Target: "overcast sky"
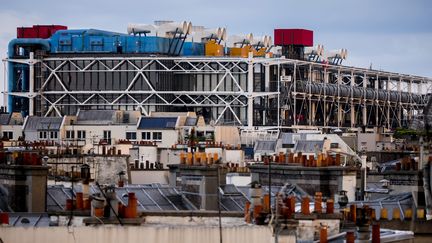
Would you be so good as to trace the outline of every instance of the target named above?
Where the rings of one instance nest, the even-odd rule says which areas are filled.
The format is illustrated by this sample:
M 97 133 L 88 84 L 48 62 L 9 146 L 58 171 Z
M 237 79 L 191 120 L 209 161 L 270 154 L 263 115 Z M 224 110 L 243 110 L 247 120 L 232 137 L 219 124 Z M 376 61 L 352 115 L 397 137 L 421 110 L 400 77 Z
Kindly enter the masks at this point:
M 326 50 L 348 48 L 349 54 L 343 65 L 364 67 L 378 69 L 401 73 L 432 77 L 432 1 L 428 0 L 313 0 L 292 1 L 288 0 L 245 1 L 221 0 L 217 1 L 197 0 L 184 0 L 174 1 L 154 0 L 150 1 L 142 0 L 123 1 L 103 0 L 74 0 L 70 1 L 52 0 L 1 0 L 0 17 L 0 51 L 2 59 L 6 57 L 7 43 L 16 36 L 16 27 L 37 24 L 59 24 L 74 28 L 96 28 L 121 32 L 126 32 L 127 23 L 151 23 L 155 20 L 173 20 L 178 21 L 187 20 L 196 25 L 203 25 L 207 27 L 226 27 L 229 34 L 252 33 L 256 36 L 273 33 L 273 28 L 306 28 L 314 31 L 314 44 L 323 44 Z M 2 83 L 4 75 L 3 64 L 0 72 Z

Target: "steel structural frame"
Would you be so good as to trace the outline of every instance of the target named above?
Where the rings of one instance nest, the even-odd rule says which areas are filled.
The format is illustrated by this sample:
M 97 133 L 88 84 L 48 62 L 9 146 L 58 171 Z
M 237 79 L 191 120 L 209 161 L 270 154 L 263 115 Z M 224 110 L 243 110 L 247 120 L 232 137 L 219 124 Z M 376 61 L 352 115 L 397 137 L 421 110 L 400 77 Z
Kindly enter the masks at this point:
M 281 120 L 277 127 L 343 127 L 354 128 L 360 126 L 371 127 L 385 127 L 389 129 L 401 126 L 412 120 L 415 115 L 421 113 L 428 100 L 427 94 L 431 94 L 432 84 L 432 79 L 416 76 L 351 67 L 329 65 L 304 61 L 284 59 L 271 60 L 269 65 L 277 65 L 279 70 L 281 66 L 292 71 L 290 76 L 286 77 L 282 74 L 282 78 L 277 82 L 281 84 L 281 102 L 279 108 L 281 114 L 286 110 L 297 111 L 294 115 L 293 111 L 288 119 L 280 115 Z M 353 97 L 353 89 L 358 88 L 366 89 L 373 87 L 376 91 L 383 89 L 387 94 L 386 99 L 369 99 L 365 96 L 360 98 Z M 299 82 L 319 84 L 322 88 L 319 93 L 313 93 L 310 89 L 306 91 L 296 89 Z M 326 94 L 326 87 L 330 84 L 336 84 L 338 88 L 338 95 L 333 95 Z M 350 88 L 350 95 L 341 96 L 340 92 L 342 84 Z M 331 124 L 329 120 L 331 111 L 335 111 L 337 122 Z M 398 101 L 390 100 L 390 94 L 397 91 Z M 344 124 L 347 112 L 349 115 L 350 125 Z M 402 102 L 401 95 L 408 95 L 408 102 Z M 299 121 L 299 114 L 307 118 L 303 123 Z M 413 97 L 421 94 L 421 100 L 416 102 Z M 321 109 L 325 111 L 318 115 L 317 106 L 321 106 Z M 318 119 L 322 120 L 322 124 L 317 124 Z M 300 67 L 304 71 L 302 76 L 300 72 Z M 417 90 L 413 89 L 413 85 L 417 85 Z M 331 75 L 334 79 L 330 80 Z M 332 109 L 331 106 L 337 107 Z
M 230 113 L 233 123 L 244 129 L 276 129 L 288 127 L 345 127 L 370 126 L 390 128 L 403 125 L 404 120 L 410 120 L 415 115 L 419 113 L 427 102 L 426 94 L 430 93 L 432 88 L 432 79 L 423 77 L 352 67 L 329 65 L 306 61 L 281 58 L 255 58 L 251 56 L 246 58 L 208 57 L 120 57 L 116 56 L 102 57 L 61 57 L 36 58 L 31 54 L 29 59 L 6 59 L 6 61 L 30 65 L 29 85 L 30 90 L 26 92 L 6 92 L 10 95 L 30 98 L 30 116 L 35 114 L 36 98 L 49 107 L 42 115 L 47 116 L 54 114 L 61 116 L 63 106 L 110 106 L 125 107 L 129 106 L 138 108 L 146 115 L 156 107 L 167 106 L 206 107 L 217 107 L 215 124 L 223 123 L 225 114 Z M 61 74 L 108 73 L 121 73 L 128 72 L 135 74 L 123 89 L 98 90 L 75 90 L 67 85 Z M 147 73 L 174 73 L 178 75 L 202 75 L 203 86 L 198 89 L 185 91 L 159 89 L 154 87 L 154 82 L 148 77 Z M 389 94 L 396 91 L 400 98 L 402 94 L 414 95 L 419 94 L 423 95 L 422 102 L 416 102 L 410 98 L 409 102 L 393 101 L 389 99 L 380 99 L 356 98 L 352 95 L 341 95 L 339 91 L 341 86 L 366 89 L 371 87 L 384 90 Z M 264 109 L 260 115 L 262 119 L 258 122 L 254 121 L 256 114 L 254 107 L 260 100 L 272 105 L 277 112 L 275 120 L 269 121 L 270 109 Z M 301 82 L 320 84 L 323 89 L 318 93 L 299 91 L 296 86 Z M 325 94 L 327 84 L 336 84 L 338 88 L 338 95 Z M 210 75 L 217 75 L 217 80 L 211 88 L 205 87 Z M 136 90 L 132 88 L 139 78 L 148 88 Z M 329 122 L 333 113 L 336 114 L 336 123 Z M 264 88 L 255 88 L 257 83 L 262 83 Z M 86 96 L 84 100 L 78 98 L 79 94 Z M 108 65 L 107 62 L 115 62 L 117 65 Z M 121 68 L 126 63 L 130 69 Z M 308 118 L 300 122 L 300 116 Z M 137 99 L 135 95 L 141 95 L 142 99 Z M 98 103 L 91 103 L 97 97 Z M 111 95 L 111 99 L 107 99 L 105 95 Z M 54 88 L 48 88 L 54 82 Z M 257 77 L 260 71 L 263 75 Z M 417 90 L 412 88 L 417 84 Z M 286 117 L 286 111 L 291 114 Z M 152 68 L 155 64 L 159 68 Z M 70 69 L 63 69 L 66 65 Z M 39 85 L 35 84 L 39 78 Z M 350 123 L 346 124 L 347 119 Z

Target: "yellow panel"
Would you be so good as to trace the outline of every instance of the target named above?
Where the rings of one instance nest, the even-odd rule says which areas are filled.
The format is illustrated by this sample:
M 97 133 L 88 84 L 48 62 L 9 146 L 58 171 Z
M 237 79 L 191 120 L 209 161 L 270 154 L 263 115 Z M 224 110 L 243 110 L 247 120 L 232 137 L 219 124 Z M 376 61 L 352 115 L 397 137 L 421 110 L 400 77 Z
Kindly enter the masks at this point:
M 218 44 L 213 40 L 209 40 L 205 45 L 205 55 L 208 56 L 223 56 L 224 54 L 223 46 Z
M 248 56 L 249 47 L 245 47 L 241 48 L 237 47 L 232 47 L 230 50 L 230 56 L 236 57 L 240 57 L 247 58 Z
M 254 56 L 259 57 L 264 57 L 266 53 L 266 48 L 261 48 L 257 51 L 254 51 Z

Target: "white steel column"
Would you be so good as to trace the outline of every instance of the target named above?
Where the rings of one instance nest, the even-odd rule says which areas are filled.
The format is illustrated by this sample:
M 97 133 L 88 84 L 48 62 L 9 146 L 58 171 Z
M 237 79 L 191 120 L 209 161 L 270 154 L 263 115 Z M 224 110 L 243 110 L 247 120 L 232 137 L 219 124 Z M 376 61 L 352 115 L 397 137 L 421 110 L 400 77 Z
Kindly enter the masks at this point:
M 323 122 L 324 126 L 327 126 L 328 122 L 327 121 L 327 112 L 328 114 L 327 99 L 326 91 L 328 80 L 328 75 L 327 70 L 328 69 L 324 68 L 324 83 L 323 98 L 324 96 L 323 105 Z
M 309 85 L 308 94 L 308 107 L 309 115 L 308 113 L 309 126 L 311 126 L 314 118 L 313 110 L 312 109 L 312 95 L 311 90 L 312 84 L 311 86 L 312 80 L 312 64 L 309 65 L 308 80 Z
M 401 85 L 402 79 L 400 76 L 397 84 L 398 98 L 397 106 L 398 110 L 397 114 L 398 124 L 400 128 L 402 124 L 401 119 L 402 121 L 402 110 L 401 93 Z
M 387 83 L 386 82 L 387 99 L 387 115 L 386 113 L 387 119 L 387 128 L 389 129 L 391 128 L 390 113 L 391 106 L 390 97 L 390 76 L 388 76 Z
M 362 116 L 362 120 L 363 126 L 367 126 L 367 104 L 366 95 L 367 81 L 367 77 L 366 73 L 364 73 L 363 82 L 364 97 L 363 103 Z
M 351 78 L 350 82 L 351 90 L 351 107 L 350 111 L 351 117 L 351 127 L 355 127 L 356 123 L 355 118 L 355 108 L 353 95 L 352 90 L 355 84 L 355 79 L 353 71 L 351 71 Z
M 340 87 L 342 79 L 341 80 L 340 67 L 338 70 L 337 87 L 338 90 L 337 95 L 337 102 L 338 106 L 337 115 L 338 113 L 337 117 L 338 127 L 341 127 L 342 125 L 342 110 L 340 102 Z
M 375 99 L 375 124 L 377 128 L 379 125 L 379 112 L 380 106 L 379 99 Z M 378 95 L 379 89 L 379 77 L 377 73 L 375 83 L 375 90 Z
M 413 113 L 412 115 L 413 109 L 412 110 L 413 102 L 411 96 L 412 98 L 412 81 L 414 80 L 410 79 L 410 81 L 408 83 L 408 87 L 409 99 L 409 103 L 410 105 L 408 107 L 409 110 L 407 111 L 408 113 L 408 120 L 411 121 L 412 117 Z
M 265 92 L 269 92 L 270 90 L 270 67 L 269 63 L 265 63 L 264 66 L 264 70 Z M 263 126 L 267 125 L 266 124 L 267 116 L 267 112 L 268 112 L 265 108 L 263 111 Z M 268 107 L 269 105 L 269 96 L 265 96 L 264 98 L 266 106 Z
M 278 91 L 277 98 L 277 124 L 279 128 L 281 124 L 280 119 L 280 110 L 281 112 L 280 101 L 281 86 L 280 71 L 280 66 L 278 63 L 277 70 L 277 93 Z M 269 54 L 266 54 L 266 58 L 269 58 Z
M 32 52 L 30 52 L 29 66 L 29 89 L 28 93 L 29 101 L 29 115 L 32 116 L 34 115 L 34 64 L 35 62 L 34 57 L 34 53 Z
M 253 58 L 252 53 L 249 53 L 248 64 L 247 86 L 248 90 L 247 95 L 248 101 L 247 114 L 248 128 L 251 129 L 253 128 L 253 118 L 254 114 L 253 109 L 254 98 L 253 95 L 253 86 L 254 82 L 253 77 Z
M 293 124 L 294 126 L 297 125 L 296 108 L 296 101 L 297 95 L 296 84 L 297 80 L 296 77 L 297 63 L 294 63 L 293 83 L 293 96 L 292 94 L 293 100 L 293 107 L 294 109 L 292 113 L 293 115 Z

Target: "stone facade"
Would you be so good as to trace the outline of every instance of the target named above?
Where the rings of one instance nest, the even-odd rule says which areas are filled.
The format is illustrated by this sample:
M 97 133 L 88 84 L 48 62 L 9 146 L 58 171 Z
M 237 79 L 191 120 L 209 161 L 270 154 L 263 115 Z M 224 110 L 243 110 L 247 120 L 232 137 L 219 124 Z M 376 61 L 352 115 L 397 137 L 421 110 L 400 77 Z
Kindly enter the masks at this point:
M 46 191 L 48 167 L 44 166 L 13 165 L 0 165 L 0 189 L 6 202 L 10 206 L 10 210 L 17 212 L 46 212 Z

